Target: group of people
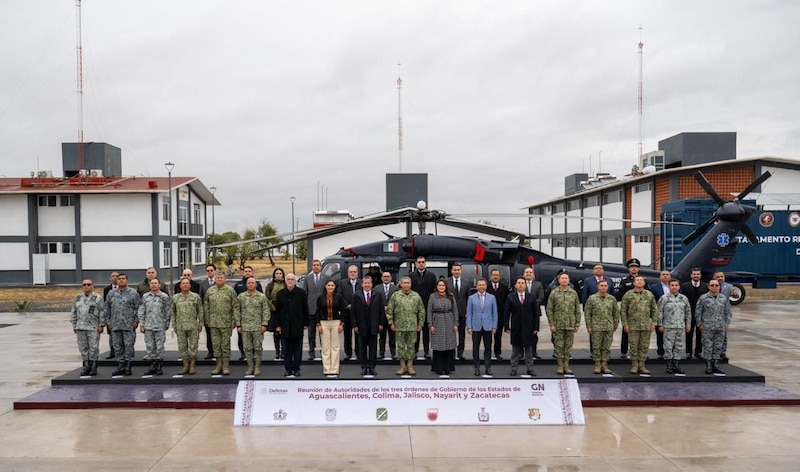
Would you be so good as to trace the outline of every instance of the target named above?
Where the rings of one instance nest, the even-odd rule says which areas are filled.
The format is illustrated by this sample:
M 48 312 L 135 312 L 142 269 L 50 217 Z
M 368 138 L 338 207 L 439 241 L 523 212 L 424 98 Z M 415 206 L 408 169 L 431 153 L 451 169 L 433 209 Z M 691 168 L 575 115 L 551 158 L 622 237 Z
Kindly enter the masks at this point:
M 372 270 L 360 279 L 358 265 L 347 267 L 347 278 L 335 281 L 322 274 L 320 260 L 312 261 L 312 270 L 299 285 L 296 276 L 277 267 L 265 289 L 253 276 L 253 267 L 245 266 L 243 278 L 231 288 L 224 273 L 211 264 L 206 267 L 206 281 L 196 282 L 190 269 L 185 269 L 171 296 L 163 291 L 155 269 L 147 268 L 145 280 L 132 289 L 126 274 L 114 272 L 100 297 L 90 279 L 83 280 L 83 292 L 73 300 L 71 320 L 83 361 L 82 375 L 96 375 L 100 334 L 107 328 L 110 338 L 111 356 L 118 360 L 113 375 L 130 375 L 137 328 L 144 335 L 150 367 L 144 375 L 163 375 L 165 333 L 171 327 L 177 335 L 183 374 L 196 374 L 199 334 L 205 326 L 208 358 L 217 360 L 212 374 L 230 375 L 231 329 L 237 335 L 241 359 L 247 361 L 246 375 L 260 375 L 265 332 L 273 332 L 276 360 L 284 361 L 285 377 L 300 377 L 303 341 L 307 335 L 309 359 L 321 359 L 325 376 L 338 377 L 342 348 L 347 361 L 359 361 L 362 375 L 376 375 L 377 359 L 399 359 L 398 375 L 415 375 L 414 363 L 422 341 L 425 358 L 431 359 L 431 371 L 445 377 L 455 370 L 455 360 L 464 360 L 466 335 L 472 338 L 473 374 L 480 377 L 480 347 L 483 343 L 484 376 L 492 376 L 492 360 L 502 359 L 502 336 L 508 334 L 511 346 L 510 375 L 516 377 L 520 361 L 525 361 L 525 375 L 536 375 L 534 370 L 543 305 L 560 374 L 573 374 L 570 364 L 574 337 L 584 316 L 596 374 L 611 372 L 608 365 L 614 331 L 622 324 L 621 354 L 631 359 L 631 374 L 649 374 L 646 364 L 651 332 L 657 332 L 657 355 L 665 360 L 668 373 L 680 374 L 685 340 L 686 356 L 691 359 L 693 340 L 696 344 L 695 356 L 706 359 L 706 373 L 722 374 L 717 361 L 726 355 L 726 333 L 732 317 L 728 297 L 734 289 L 719 271 L 707 285 L 700 282 L 701 270 L 693 268 L 690 281 L 682 285 L 663 270 L 658 284 L 652 287 L 638 274 L 639 260 L 628 260 L 629 276 L 621 280 L 617 291 L 598 263 L 577 292 L 565 270 L 545 289 L 528 266 L 509 288 L 495 268 L 489 278 L 465 279 L 460 263 L 451 263 L 449 277 L 438 277 L 427 269 L 425 257 L 417 257 L 414 270 L 394 285 L 391 273 Z M 317 337 L 321 345 L 321 358 L 316 357 Z M 391 357 L 386 356 L 387 340 Z

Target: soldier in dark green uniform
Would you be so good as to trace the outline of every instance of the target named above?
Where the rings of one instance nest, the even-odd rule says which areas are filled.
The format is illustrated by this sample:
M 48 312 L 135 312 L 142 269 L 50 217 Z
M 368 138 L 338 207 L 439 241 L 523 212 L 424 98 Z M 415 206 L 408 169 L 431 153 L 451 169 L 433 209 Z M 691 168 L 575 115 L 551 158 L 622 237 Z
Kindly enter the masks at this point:
M 643 276 L 636 276 L 634 280 L 634 289 L 629 291 L 622 297 L 621 310 L 621 318 L 624 330 L 629 335 L 631 358 L 631 374 L 650 374 L 649 370 L 645 367 L 650 341 L 650 334 L 654 329 L 657 318 L 657 307 L 654 295 L 649 290 L 645 290 L 646 281 Z
M 206 324 L 212 331 L 212 343 L 216 360 L 216 367 L 212 372 L 213 376 L 219 374 L 230 375 L 229 365 L 231 352 L 230 341 L 231 331 L 235 326 L 234 316 L 238 306 L 238 301 L 234 289 L 226 284 L 226 278 L 224 273 L 218 271 L 215 275 L 215 285 L 207 289 L 204 305 Z
M 204 322 L 204 312 L 202 298 L 196 293 L 191 291 L 191 280 L 184 277 L 179 284 L 180 292 L 174 295 L 171 300 L 171 312 L 172 328 L 177 334 L 179 351 L 183 364 L 180 374 L 196 374 L 196 361 L 198 349 L 198 338 Z
M 397 350 L 400 361 L 400 368 L 396 373 L 400 375 L 406 374 L 415 375 L 416 373 L 413 367 L 413 362 L 416 352 L 415 345 L 417 333 L 421 331 L 426 317 L 426 309 L 419 294 L 411 290 L 411 280 L 409 276 L 401 277 L 400 284 L 401 290 L 394 293 L 390 299 L 386 309 L 387 322 L 390 328 L 396 335 Z
M 597 293 L 590 295 L 586 301 L 584 312 L 585 321 L 588 333 L 592 336 L 593 344 L 594 374 L 602 373 L 606 374 L 611 373 L 608 364 L 613 335 L 620 322 L 619 310 L 616 299 L 608 293 L 609 289 L 608 281 L 604 279 L 597 283 Z
M 263 293 L 257 289 L 257 282 L 255 278 L 250 277 L 245 281 L 246 291 L 239 294 L 238 299 L 239 308 L 236 313 L 236 321 L 237 331 L 243 340 L 244 354 L 247 360 L 247 369 L 244 375 L 259 375 L 263 356 L 263 339 L 269 323 L 270 317 L 269 301 Z
M 558 364 L 557 375 L 573 373 L 569 365 L 574 338 L 574 333 L 578 331 L 580 325 L 581 315 L 580 299 L 576 291 L 570 287 L 570 279 L 568 273 L 563 273 L 558 276 L 558 286 L 551 291 L 547 301 L 546 314 L 551 331 L 554 335 L 554 348 Z

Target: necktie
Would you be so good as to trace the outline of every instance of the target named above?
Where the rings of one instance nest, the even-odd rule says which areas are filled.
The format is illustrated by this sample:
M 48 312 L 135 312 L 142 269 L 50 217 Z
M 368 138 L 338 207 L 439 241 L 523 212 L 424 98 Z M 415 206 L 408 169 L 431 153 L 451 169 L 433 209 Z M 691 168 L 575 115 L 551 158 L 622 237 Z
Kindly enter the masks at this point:
M 699 283 L 695 282 L 693 282 L 693 286 L 696 288 L 700 287 L 699 286 Z
M 497 291 L 498 287 L 498 284 L 496 283 L 493 284 L 494 291 Z
M 387 299 L 388 297 L 389 287 L 388 285 L 384 285 L 384 294 Z
M 524 294 L 520 293 L 519 295 L 519 299 L 521 304 L 524 303 Z
M 366 303 L 369 308 L 370 305 L 370 292 L 366 292 Z
M 456 294 L 458 294 L 460 290 L 460 288 L 459 279 L 456 279 L 455 282 L 455 290 Z
M 356 280 L 351 280 L 351 287 L 354 294 L 356 290 Z
M 484 309 L 484 295 L 482 294 L 481 293 L 479 297 L 480 299 L 480 305 L 481 309 Z
M 317 274 L 315 274 L 315 287 L 318 287 L 319 277 L 319 275 Z
M 530 293 L 531 289 L 531 282 L 527 282 L 527 292 Z

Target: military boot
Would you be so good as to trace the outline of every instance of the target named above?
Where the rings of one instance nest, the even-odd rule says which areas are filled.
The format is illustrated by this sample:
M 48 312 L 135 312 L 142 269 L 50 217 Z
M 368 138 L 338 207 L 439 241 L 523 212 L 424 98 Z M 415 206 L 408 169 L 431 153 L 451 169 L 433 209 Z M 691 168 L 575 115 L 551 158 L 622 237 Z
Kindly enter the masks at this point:
M 247 368 L 245 374 L 246 375 L 253 375 L 254 371 L 254 360 L 248 357 L 246 363 L 247 361 Z
M 127 361 L 125 361 L 125 366 L 124 375 L 129 376 L 133 375 L 132 374 L 131 361 L 129 360 Z
M 145 371 L 144 375 L 155 375 L 157 371 L 157 362 L 158 361 L 155 360 L 151 361 L 150 368 L 146 371 Z
M 189 360 L 189 366 L 188 373 L 191 375 L 196 374 L 196 360 L 197 359 L 193 358 Z
M 408 360 L 406 364 L 406 370 L 409 375 L 416 375 L 416 372 L 413 367 L 413 359 L 409 360 Z
M 88 376 L 90 371 L 90 361 L 86 360 L 84 360 L 82 364 L 82 369 L 80 373 L 80 376 Z
M 159 375 L 163 375 L 163 359 L 157 359 L 155 363 L 156 370 L 155 374 L 161 376 Z
M 221 374 L 222 370 L 222 358 L 217 358 L 216 363 L 216 367 L 211 372 L 212 375 L 217 375 Z
M 97 367 L 98 361 L 96 360 L 92 360 L 94 361 L 90 361 L 91 366 L 90 369 L 89 375 L 92 376 L 98 375 L 97 374 Z
M 563 360 L 563 366 L 564 374 L 572 375 L 573 373 L 569 365 L 569 361 L 570 361 L 569 357 L 565 357 Z
M 180 370 L 180 374 L 183 375 L 187 374 L 189 371 L 190 360 L 184 358 L 182 361 L 182 369 Z
M 601 363 L 600 361 L 595 361 L 594 366 L 593 374 L 600 374 L 602 370 Z
M 706 365 L 705 373 L 708 374 L 713 374 L 712 365 L 711 360 L 707 360 L 705 361 Z
M 673 374 L 674 372 L 674 361 L 671 359 L 667 359 L 665 360 L 666 368 L 666 373 L 669 374 Z
M 222 374 L 225 375 L 229 375 L 230 373 L 230 367 L 229 365 L 230 361 L 230 357 L 226 357 L 222 359 Z
M 262 360 L 261 356 L 259 356 L 252 362 L 254 362 L 253 373 L 254 376 L 259 376 L 261 373 L 261 368 Z
M 396 371 L 396 375 L 403 375 L 405 372 L 406 374 L 406 362 L 404 359 L 400 359 L 400 366 L 398 370 Z
M 564 373 L 564 359 L 560 357 L 557 357 L 557 365 L 558 365 L 556 373 L 558 375 L 563 375 Z
M 638 361 L 636 360 L 631 360 L 631 368 L 630 373 L 635 375 L 638 374 Z
M 680 366 L 679 365 L 679 360 L 675 359 L 674 361 L 673 359 L 673 367 L 674 374 L 681 374 L 681 375 L 685 374 L 685 372 L 681 370 Z
M 720 374 L 724 375 L 724 372 L 719 369 L 717 365 L 718 361 L 717 359 L 711 361 L 712 369 L 712 373 L 715 374 Z
M 114 370 L 111 375 L 114 376 L 119 376 L 124 375 L 125 371 L 125 365 L 124 361 L 118 361 L 118 365 L 117 369 Z
M 638 373 L 643 374 L 650 374 L 650 372 L 645 366 L 646 360 L 640 360 L 638 363 Z
M 609 369 L 608 365 L 608 361 L 602 361 L 601 364 L 602 373 L 605 374 L 610 374 L 613 372 Z

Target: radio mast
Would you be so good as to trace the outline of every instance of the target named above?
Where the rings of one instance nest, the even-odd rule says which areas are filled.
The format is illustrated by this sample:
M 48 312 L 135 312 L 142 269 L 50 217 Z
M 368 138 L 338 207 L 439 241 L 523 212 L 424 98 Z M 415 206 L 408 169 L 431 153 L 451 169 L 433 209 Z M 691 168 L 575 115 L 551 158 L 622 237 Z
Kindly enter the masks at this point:
M 78 168 L 81 170 L 85 168 L 84 132 L 83 127 L 83 87 L 82 64 L 82 44 L 81 21 L 81 0 L 75 0 L 76 14 L 76 34 L 77 78 L 78 117 Z
M 402 64 L 398 63 L 398 76 L 397 80 L 398 100 L 398 153 L 399 173 L 402 173 L 402 163 L 403 141 L 403 133 L 402 110 L 402 80 L 400 76 L 400 68 Z
M 643 78 L 643 43 L 641 39 L 642 33 L 642 26 L 639 27 L 640 37 L 640 41 L 638 44 L 639 67 L 638 88 L 638 114 L 639 136 L 638 147 L 637 164 L 643 153 Z

